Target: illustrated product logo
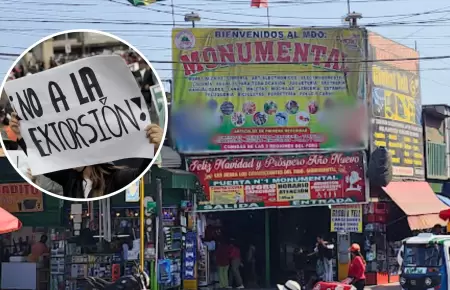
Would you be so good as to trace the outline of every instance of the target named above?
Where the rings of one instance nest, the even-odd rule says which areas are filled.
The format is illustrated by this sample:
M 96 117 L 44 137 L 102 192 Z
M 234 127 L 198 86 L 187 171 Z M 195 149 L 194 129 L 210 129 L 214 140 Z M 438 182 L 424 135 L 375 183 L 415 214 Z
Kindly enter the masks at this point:
M 350 50 L 357 50 L 360 48 L 359 44 L 361 36 L 358 34 L 353 34 L 349 35 L 344 33 L 344 35 L 339 39 L 338 37 L 338 40 Z
M 187 50 L 194 48 L 195 44 L 195 37 L 192 33 L 192 32 L 188 30 L 183 30 L 185 31 L 181 31 L 176 35 L 175 39 L 175 43 L 176 47 L 180 49 Z
M 353 171 L 346 177 L 346 181 L 349 185 L 349 187 L 345 190 L 348 191 L 353 191 L 355 190 L 361 192 L 362 188 L 362 187 L 357 183 L 363 179 L 360 177 L 358 172 L 354 171 Z

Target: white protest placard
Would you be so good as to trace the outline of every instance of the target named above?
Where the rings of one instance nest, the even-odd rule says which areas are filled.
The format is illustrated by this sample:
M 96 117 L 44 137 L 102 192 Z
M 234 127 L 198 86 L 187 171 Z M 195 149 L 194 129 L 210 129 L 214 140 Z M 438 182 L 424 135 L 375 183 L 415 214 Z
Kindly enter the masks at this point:
M 146 138 L 144 128 L 151 123 L 147 105 L 133 76 L 123 59 L 119 56 L 94 56 L 72 62 L 62 66 L 5 83 L 4 90 L 21 120 L 21 134 L 27 146 L 28 162 L 34 175 L 39 175 L 60 170 L 103 163 L 126 158 L 153 158 L 155 148 Z

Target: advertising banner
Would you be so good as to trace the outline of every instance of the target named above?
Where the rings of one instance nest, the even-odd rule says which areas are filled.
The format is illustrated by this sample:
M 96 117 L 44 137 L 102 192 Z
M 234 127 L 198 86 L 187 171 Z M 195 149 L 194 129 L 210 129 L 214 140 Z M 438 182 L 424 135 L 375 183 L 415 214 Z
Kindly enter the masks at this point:
M 43 197 L 42 193 L 31 185 L 27 183 L 9 183 L 7 184 L 0 184 L 0 207 L 11 213 L 26 212 L 40 212 L 44 210 Z
M 255 209 L 269 207 L 280 207 L 363 203 L 367 201 L 367 191 L 365 175 L 365 157 L 363 152 L 353 152 L 349 153 L 297 154 L 255 156 L 251 155 L 207 158 L 199 157 L 187 158 L 188 171 L 196 174 L 207 196 L 207 201 L 199 203 L 197 210 L 204 211 L 250 209 Z
M 172 34 L 174 94 L 172 105 L 171 130 L 178 150 L 182 153 L 287 151 L 298 150 L 332 150 L 338 148 L 362 149 L 366 147 L 367 132 L 365 123 L 354 121 L 365 117 L 366 112 L 365 97 L 365 47 L 366 31 L 361 29 L 333 28 L 314 29 L 308 28 L 237 29 L 195 28 L 191 29 L 174 29 Z
M 419 78 L 419 60 L 410 60 L 406 61 L 377 61 L 372 63 L 370 74 L 371 111 L 372 115 L 371 134 L 371 149 L 382 146 L 386 147 L 392 153 L 393 172 L 394 178 L 409 178 L 424 180 L 423 138 L 421 120 L 421 100 Z M 373 33 L 369 33 L 369 59 L 386 60 L 405 58 L 419 58 L 419 52 Z
M 363 209 L 361 204 L 354 205 L 346 205 L 332 206 L 331 211 L 331 232 L 358 233 L 362 233 L 363 229 Z

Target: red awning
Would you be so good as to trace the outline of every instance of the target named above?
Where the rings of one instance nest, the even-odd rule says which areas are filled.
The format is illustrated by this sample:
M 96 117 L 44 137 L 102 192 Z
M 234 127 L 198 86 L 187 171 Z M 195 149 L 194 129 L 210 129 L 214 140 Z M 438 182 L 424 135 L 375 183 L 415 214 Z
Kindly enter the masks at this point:
M 2 208 L 0 208 L 0 234 L 10 233 L 11 232 L 19 230 L 22 226 L 21 222 L 13 215 Z
M 407 216 L 411 230 L 431 229 L 436 224 L 446 225 L 446 222 L 439 217 L 439 213 L 443 210 L 448 208 L 445 204 L 440 201 L 427 182 L 391 182 L 388 186 L 383 188 L 387 194 L 400 208 Z

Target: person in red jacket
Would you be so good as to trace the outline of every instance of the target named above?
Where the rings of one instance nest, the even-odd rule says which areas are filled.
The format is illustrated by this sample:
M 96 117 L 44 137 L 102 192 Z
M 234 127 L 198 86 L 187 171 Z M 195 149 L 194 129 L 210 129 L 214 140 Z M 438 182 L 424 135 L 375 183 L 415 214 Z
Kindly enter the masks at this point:
M 349 249 L 351 256 L 351 261 L 349 266 L 348 275 L 352 280 L 352 285 L 358 290 L 364 290 L 366 277 L 365 276 L 366 266 L 366 262 L 363 257 L 361 253 L 359 244 L 353 243 Z

